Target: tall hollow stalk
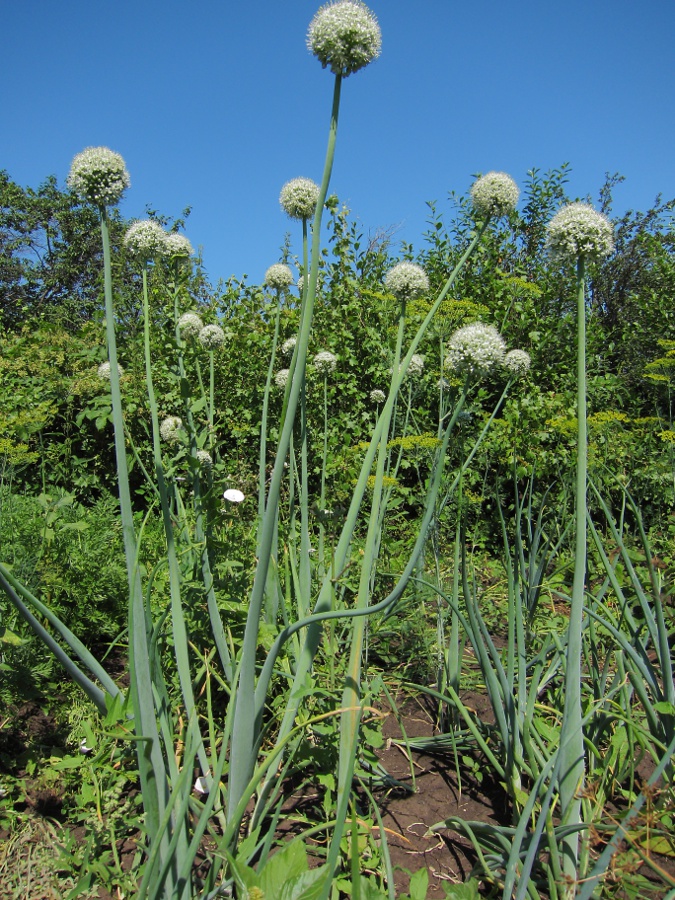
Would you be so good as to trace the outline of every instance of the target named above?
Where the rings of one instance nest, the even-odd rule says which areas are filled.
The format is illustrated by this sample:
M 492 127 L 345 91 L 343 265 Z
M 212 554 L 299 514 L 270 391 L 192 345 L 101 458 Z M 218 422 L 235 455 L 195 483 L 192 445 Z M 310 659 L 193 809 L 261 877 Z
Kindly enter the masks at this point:
M 249 604 L 242 653 L 240 674 L 235 699 L 235 710 L 228 796 L 228 815 L 232 815 L 237 807 L 253 771 L 257 745 L 255 730 L 255 713 L 253 700 L 255 691 L 255 661 L 260 619 L 275 533 L 279 499 L 286 459 L 303 382 L 318 276 L 322 215 L 333 165 L 337 133 L 342 76 L 336 74 L 325 164 L 313 224 L 309 286 L 304 296 L 301 329 L 296 346 L 295 365 L 288 397 L 288 402 L 261 529 L 259 556 Z
M 162 754 L 154 701 L 153 681 L 151 672 L 149 639 L 140 572 L 138 565 L 137 543 L 133 520 L 124 434 L 124 426 L 117 356 L 112 281 L 112 271 L 107 211 L 103 206 L 100 211 L 104 267 L 104 290 L 108 354 L 110 365 L 110 384 L 120 507 L 129 589 L 129 657 L 130 691 L 134 713 L 134 729 L 137 737 L 136 746 L 145 815 L 145 824 L 149 834 L 156 833 L 169 800 L 165 761 Z M 163 839 L 168 847 L 168 836 Z
M 585 259 L 580 255 L 577 261 L 577 463 L 575 518 L 576 534 L 574 572 L 569 623 L 568 629 L 564 708 L 560 739 L 560 752 L 559 783 L 562 825 L 573 825 L 580 822 L 581 796 L 585 774 L 581 690 L 581 669 L 587 546 L 587 447 L 585 333 L 586 308 L 585 303 Z M 577 878 L 579 837 L 576 831 L 563 839 L 563 873 L 573 884 Z

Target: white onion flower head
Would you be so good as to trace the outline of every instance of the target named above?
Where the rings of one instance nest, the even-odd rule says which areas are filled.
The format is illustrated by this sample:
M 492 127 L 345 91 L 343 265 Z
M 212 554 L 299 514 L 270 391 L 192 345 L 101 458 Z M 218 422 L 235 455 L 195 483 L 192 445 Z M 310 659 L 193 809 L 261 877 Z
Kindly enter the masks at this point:
M 329 351 L 321 351 L 313 357 L 313 365 L 318 373 L 329 374 L 335 370 L 337 363 L 337 357 Z
M 122 156 L 106 147 L 88 147 L 74 157 L 67 180 L 68 186 L 83 198 L 101 207 L 114 205 L 119 202 L 124 192 L 130 185 L 130 177 Z
M 211 324 L 204 327 L 199 333 L 198 337 L 200 342 L 204 348 L 210 351 L 214 350 L 220 347 L 225 343 L 226 337 L 225 333 L 221 327 L 215 324 Z
M 372 12 L 360 0 L 340 0 L 323 5 L 315 15 L 310 24 L 307 37 L 307 46 L 320 62 L 324 68 L 329 67 L 334 74 L 346 77 L 364 67 L 379 55 L 381 47 L 381 33 L 377 20 Z
M 520 191 L 512 177 L 505 173 L 492 171 L 488 173 L 475 181 L 470 192 L 474 208 L 481 215 L 485 217 L 495 216 L 500 217 L 514 210 L 518 201 Z
M 297 341 L 297 336 L 293 336 L 285 340 L 282 345 L 281 350 L 284 355 L 289 355 L 294 351 Z
M 188 238 L 177 232 L 165 233 L 164 244 L 164 254 L 169 257 L 190 257 L 194 252 L 193 248 Z
M 204 450 L 196 450 L 196 458 L 200 466 L 206 469 L 210 469 L 213 465 L 213 461 L 211 455 L 208 451 Z
M 163 254 L 164 252 L 166 234 L 158 222 L 152 219 L 134 222 L 128 229 L 124 238 L 124 243 L 127 250 L 133 257 L 144 263 Z
M 384 403 L 386 399 L 386 395 L 382 390 L 378 389 L 373 389 L 370 393 L 369 397 L 372 402 L 378 404 L 378 405 Z
M 169 416 L 164 419 L 160 426 L 160 434 L 163 440 L 169 443 L 176 443 L 179 439 L 179 433 L 182 427 L 182 419 L 177 416 Z
M 427 292 L 429 288 L 428 278 L 423 268 L 411 262 L 404 261 L 399 263 L 389 270 L 385 277 L 385 285 L 388 290 L 401 300 L 410 300 Z
M 407 373 L 412 377 L 421 376 L 424 368 L 424 357 L 418 354 L 413 354 L 409 363 Z
M 265 273 L 264 282 L 269 287 L 281 291 L 288 289 L 293 283 L 294 279 L 290 268 L 286 265 L 282 263 L 277 263 L 269 267 Z
M 199 315 L 193 312 L 187 312 L 180 316 L 178 320 L 178 329 L 181 335 L 184 340 L 195 338 L 199 336 L 204 327 L 203 323 Z
M 447 345 L 445 363 L 449 369 L 470 374 L 484 374 L 495 366 L 502 364 L 505 356 L 505 342 L 495 327 L 478 322 L 458 329 L 451 337 Z
M 226 490 L 223 495 L 224 499 L 229 502 L 236 503 L 241 503 L 245 498 L 244 493 L 237 489 L 231 488 Z
M 613 227 L 608 218 L 588 204 L 580 203 L 572 203 L 562 208 L 550 221 L 547 226 L 546 246 L 552 258 L 561 263 L 575 263 L 579 257 L 590 258 L 604 257 L 611 254 L 614 248 Z
M 99 365 L 97 372 L 99 378 L 103 380 L 110 380 L 111 376 L 111 366 L 109 361 L 105 361 Z M 124 370 L 121 365 L 117 364 L 118 373 L 121 378 L 124 374 Z
M 282 368 L 275 373 L 274 379 L 275 385 L 280 388 L 285 388 L 288 381 L 289 375 L 289 368 Z
M 320 192 L 319 185 L 309 178 L 299 177 L 289 181 L 282 187 L 279 198 L 282 209 L 291 218 L 299 220 L 313 218 Z
M 519 349 L 514 349 L 505 354 L 503 363 L 504 367 L 515 377 L 523 377 L 528 371 L 531 364 L 531 357 L 527 352 Z

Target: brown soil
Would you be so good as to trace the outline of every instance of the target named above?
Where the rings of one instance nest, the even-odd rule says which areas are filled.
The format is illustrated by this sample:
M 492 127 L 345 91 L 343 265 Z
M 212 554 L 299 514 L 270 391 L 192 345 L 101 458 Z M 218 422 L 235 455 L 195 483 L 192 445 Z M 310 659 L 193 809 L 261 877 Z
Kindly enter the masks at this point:
M 407 751 L 399 723 L 391 713 L 382 728 L 388 743 L 377 755 L 387 772 L 399 782 L 412 787 L 411 762 L 415 775 L 414 792 L 391 788 L 378 796 L 392 862 L 395 868 L 397 894 L 408 890 L 409 873 L 426 866 L 429 874 L 428 898 L 445 897 L 442 881 L 461 883 L 468 880 L 475 862 L 475 855 L 468 840 L 449 830 L 430 833 L 428 829 L 452 816 L 478 821 L 506 824 L 508 814 L 503 804 L 503 790 L 487 773 L 480 783 L 473 774 L 460 767 L 458 777 L 451 751 L 435 753 Z M 406 701 L 400 713 L 407 738 L 430 737 L 435 733 L 435 707 L 423 697 Z M 467 706 L 476 710 L 483 722 L 492 722 L 492 710 L 483 695 L 465 693 L 461 698 Z

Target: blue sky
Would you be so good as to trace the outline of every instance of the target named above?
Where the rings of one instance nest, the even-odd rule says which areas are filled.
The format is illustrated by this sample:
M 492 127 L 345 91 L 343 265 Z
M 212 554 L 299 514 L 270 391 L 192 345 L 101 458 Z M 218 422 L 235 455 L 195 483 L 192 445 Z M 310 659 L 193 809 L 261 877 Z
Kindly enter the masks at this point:
M 297 176 L 321 178 L 334 77 L 314 59 L 305 46 L 306 29 L 319 4 L 313 0 L 202 0 L 194 5 L 170 0 L 86 0 L 37 0 L 32 4 L 9 0 L 3 5 L 2 102 L 0 165 L 21 185 L 35 187 L 50 173 L 65 181 L 72 157 L 86 146 L 106 145 L 124 155 L 133 183 L 121 206 L 125 216 L 144 218 L 146 205 L 174 217 L 191 205 L 186 234 L 201 251 L 210 280 L 246 274 L 256 283 L 276 260 L 287 230 L 298 248 L 297 224 L 284 217 L 277 200 L 282 184 Z M 615 211 L 650 208 L 658 192 L 675 198 L 675 53 L 675 2 L 666 0 L 569 0 L 559 3 L 525 0 L 476 0 L 461 3 L 444 0 L 370 0 L 384 35 L 381 58 L 344 82 L 336 160 L 331 188 L 350 208 L 365 236 L 381 227 L 399 226 L 396 237 L 420 247 L 430 199 L 449 212 L 448 191 L 466 192 L 476 172 L 507 171 L 521 184 L 528 169 L 572 165 L 569 194 L 596 200 L 605 172 L 621 172 L 627 179 L 615 192 Z

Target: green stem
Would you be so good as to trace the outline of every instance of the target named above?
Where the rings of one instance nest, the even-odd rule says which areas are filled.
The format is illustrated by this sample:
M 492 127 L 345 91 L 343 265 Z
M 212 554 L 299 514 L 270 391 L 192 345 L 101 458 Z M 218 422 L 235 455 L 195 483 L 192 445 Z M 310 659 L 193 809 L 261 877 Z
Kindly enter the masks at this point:
M 257 743 L 254 724 L 255 663 L 259 626 L 273 544 L 282 480 L 297 408 L 303 383 L 316 291 L 320 255 L 321 221 L 334 159 L 340 100 L 341 76 L 336 75 L 327 151 L 323 176 L 318 198 L 313 226 L 309 287 L 303 299 L 302 324 L 296 347 L 296 369 L 300 374 L 300 378 L 293 374 L 283 426 L 271 479 L 269 494 L 261 529 L 260 550 L 249 606 L 245 631 L 240 674 L 235 700 L 235 712 L 228 798 L 228 816 L 232 815 L 237 808 L 253 771 Z
M 575 561 L 568 633 L 565 684 L 565 701 L 560 740 L 561 762 L 559 780 L 562 825 L 570 825 L 580 823 L 581 800 L 585 771 L 583 737 L 581 689 L 581 673 L 584 597 L 586 573 L 587 538 L 586 512 L 587 502 L 587 437 L 585 335 L 585 269 L 583 256 L 578 256 L 577 267 L 577 413 L 578 422 L 575 526 L 576 530 Z M 578 831 L 563 839 L 563 873 L 575 882 L 578 876 L 577 869 L 579 845 Z
M 130 690 L 134 714 L 134 727 L 137 737 L 142 739 L 136 741 L 140 780 L 148 834 L 156 833 L 160 820 L 169 801 L 166 765 L 162 755 L 154 703 L 154 693 L 150 664 L 150 651 L 141 579 L 137 561 L 137 544 L 133 520 L 124 434 L 124 427 L 116 344 L 109 229 L 106 208 L 100 209 L 104 265 L 104 289 L 108 353 L 110 365 L 110 382 L 120 507 L 129 589 L 129 656 Z

